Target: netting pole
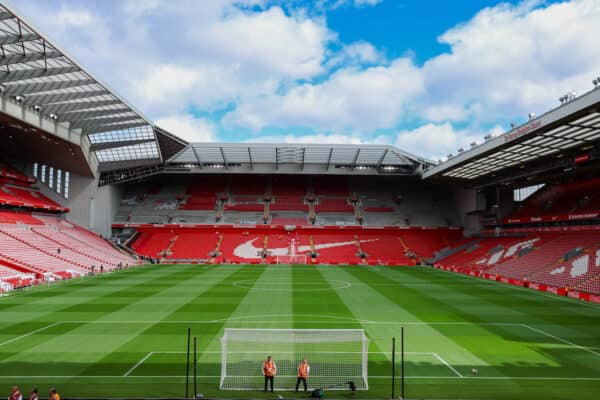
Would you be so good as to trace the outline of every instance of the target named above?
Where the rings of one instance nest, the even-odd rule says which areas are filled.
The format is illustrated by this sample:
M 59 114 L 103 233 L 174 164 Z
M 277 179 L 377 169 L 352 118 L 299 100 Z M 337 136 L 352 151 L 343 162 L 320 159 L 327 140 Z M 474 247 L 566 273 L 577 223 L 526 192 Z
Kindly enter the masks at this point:
M 198 398 L 197 397 L 197 339 L 198 338 L 194 337 L 194 375 L 193 379 L 194 391 L 194 399 Z
M 395 358 L 396 353 L 395 346 L 395 337 L 393 337 L 392 340 L 392 385 L 391 398 L 394 399 L 395 397 L 395 379 L 396 375 L 395 366 L 396 363 Z
M 187 341 L 186 362 L 186 381 L 185 398 L 187 399 L 189 396 L 189 375 L 190 359 L 189 361 L 190 355 L 190 343 L 191 329 L 192 328 L 188 327 L 187 336 Z
M 405 359 L 404 338 L 404 327 L 401 327 L 401 377 L 402 375 L 401 384 L 401 398 L 404 399 L 405 397 Z

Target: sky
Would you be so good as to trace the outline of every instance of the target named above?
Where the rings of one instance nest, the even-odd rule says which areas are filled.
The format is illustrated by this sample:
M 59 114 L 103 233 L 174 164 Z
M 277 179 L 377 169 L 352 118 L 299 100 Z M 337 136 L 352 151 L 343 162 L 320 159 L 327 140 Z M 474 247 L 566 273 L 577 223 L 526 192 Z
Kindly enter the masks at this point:
M 528 113 L 541 114 L 558 105 L 558 98 L 569 91 L 584 93 L 592 88 L 592 80 L 600 74 L 600 0 L 546 1 L 512 1 L 324 0 L 11 0 L 12 6 L 96 77 L 118 93 L 159 126 L 189 141 L 390 144 L 435 161 L 487 135 L 505 132 L 512 122 L 525 123 Z

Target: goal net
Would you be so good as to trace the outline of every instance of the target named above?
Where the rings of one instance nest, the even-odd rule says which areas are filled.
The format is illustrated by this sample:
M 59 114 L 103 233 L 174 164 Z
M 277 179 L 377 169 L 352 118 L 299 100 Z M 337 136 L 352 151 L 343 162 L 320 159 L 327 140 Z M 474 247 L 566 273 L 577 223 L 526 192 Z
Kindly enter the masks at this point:
M 368 340 L 363 329 L 226 329 L 222 338 L 222 360 L 220 386 L 220 390 L 264 390 L 264 378 L 262 372 L 262 363 L 270 354 L 276 365 L 275 390 L 286 390 L 295 389 L 298 365 L 303 359 L 307 359 L 310 366 L 310 371 L 307 382 L 310 389 L 323 388 L 346 390 L 350 387 L 349 382 L 353 382 L 357 390 L 368 390 L 367 368 L 368 356 Z
M 277 256 L 277 263 L 280 264 L 306 264 L 307 262 L 307 256 L 305 255 L 281 255 Z

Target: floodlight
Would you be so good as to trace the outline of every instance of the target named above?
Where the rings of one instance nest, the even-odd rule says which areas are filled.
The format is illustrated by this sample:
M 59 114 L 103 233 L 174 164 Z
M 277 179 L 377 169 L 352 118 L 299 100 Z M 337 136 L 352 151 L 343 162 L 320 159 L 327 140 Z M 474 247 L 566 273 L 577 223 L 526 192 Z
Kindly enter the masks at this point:
M 57 120 L 58 118 L 58 116 L 56 114 L 52 113 L 53 114 L 49 114 L 48 117 L 53 120 Z
M 14 97 L 15 101 L 19 103 L 20 103 L 24 100 L 22 96 L 18 95 Z
M 533 113 L 529 113 L 528 116 L 529 120 L 531 120 L 535 118 L 535 114 Z

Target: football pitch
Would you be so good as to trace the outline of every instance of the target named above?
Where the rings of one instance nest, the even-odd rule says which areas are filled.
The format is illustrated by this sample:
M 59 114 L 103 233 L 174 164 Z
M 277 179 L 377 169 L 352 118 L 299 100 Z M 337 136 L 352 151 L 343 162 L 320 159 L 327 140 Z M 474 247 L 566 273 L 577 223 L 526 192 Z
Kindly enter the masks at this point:
M 405 329 L 406 398 L 475 399 L 600 399 L 600 306 L 427 268 L 346 266 L 166 265 L 142 267 L 97 277 L 91 277 L 0 298 L 0 394 L 8 394 L 11 386 L 17 383 L 25 394 L 36 385 L 44 398 L 49 387 L 57 387 L 64 398 L 184 397 L 185 389 L 187 327 L 198 340 L 198 391 L 208 397 L 232 398 L 237 397 L 254 398 L 295 397 L 293 392 L 277 392 L 275 396 L 258 391 L 219 391 L 221 368 L 221 338 L 225 328 L 364 329 L 369 340 L 368 391 L 326 391 L 327 398 L 389 398 L 391 394 L 391 337 L 399 338 L 401 326 Z

